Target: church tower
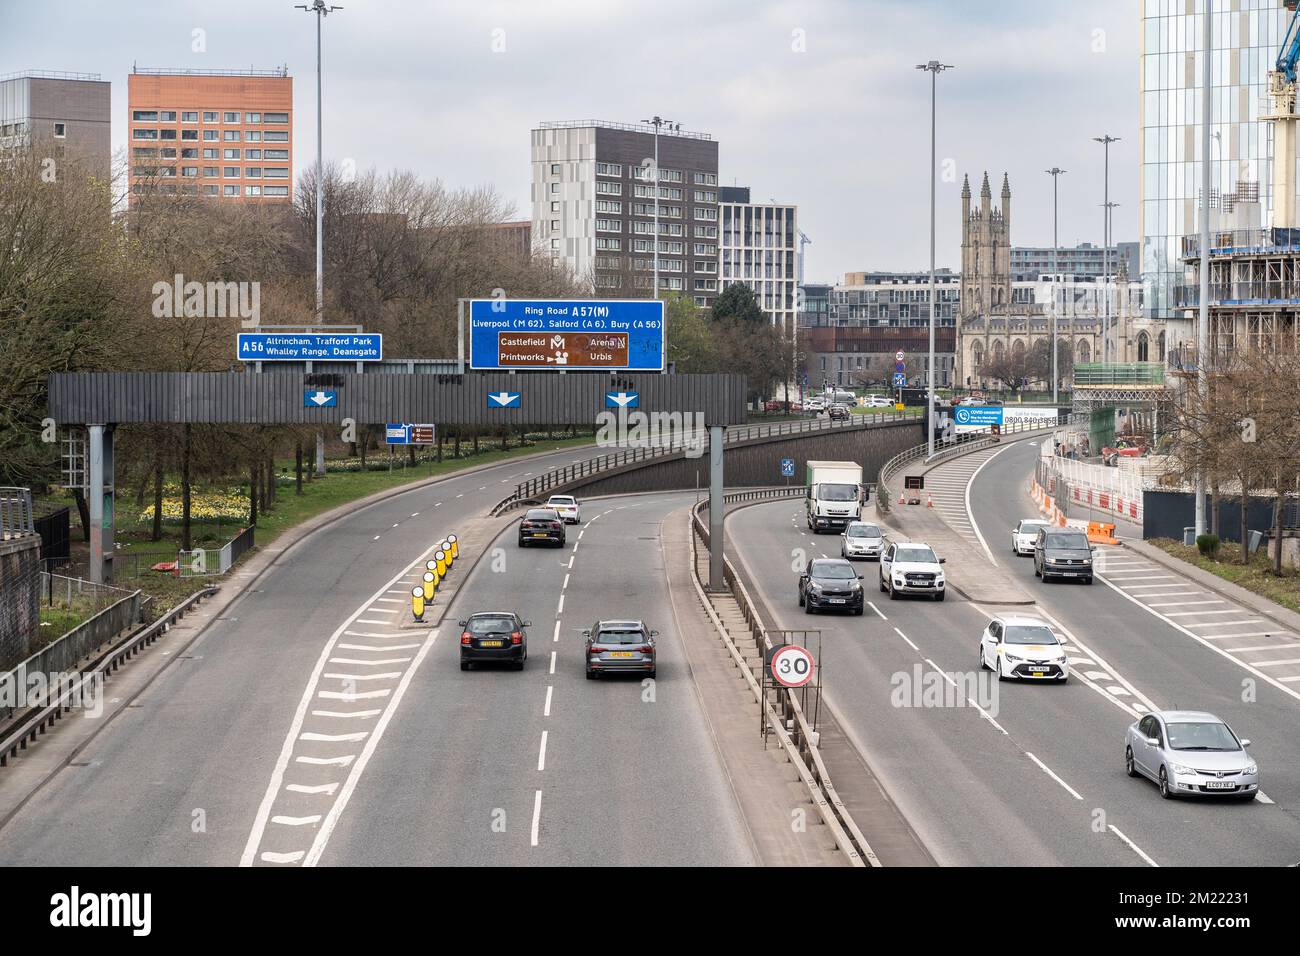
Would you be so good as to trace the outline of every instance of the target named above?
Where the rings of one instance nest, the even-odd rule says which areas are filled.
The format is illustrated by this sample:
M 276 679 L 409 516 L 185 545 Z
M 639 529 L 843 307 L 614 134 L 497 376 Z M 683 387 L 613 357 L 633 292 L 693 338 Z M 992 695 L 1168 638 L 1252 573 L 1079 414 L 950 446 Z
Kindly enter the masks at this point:
M 1004 173 L 999 208 L 994 209 L 988 176 L 986 171 L 982 181 L 979 208 L 971 212 L 971 193 L 968 176 L 964 182 L 962 192 L 962 262 L 960 292 L 960 317 L 985 314 L 1009 306 L 1011 297 L 1010 262 L 1010 231 L 1011 195 L 1008 176 Z

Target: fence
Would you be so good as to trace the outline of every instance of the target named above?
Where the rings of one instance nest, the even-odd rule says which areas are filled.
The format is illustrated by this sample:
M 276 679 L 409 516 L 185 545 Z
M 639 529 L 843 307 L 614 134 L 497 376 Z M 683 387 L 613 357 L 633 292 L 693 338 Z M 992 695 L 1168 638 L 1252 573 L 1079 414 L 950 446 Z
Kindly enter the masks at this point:
M 177 552 L 177 575 L 183 577 L 226 573 L 238 559 L 254 545 L 255 524 L 244 529 L 233 539 L 222 546 L 217 553 L 217 560 L 214 567 L 209 557 L 210 552 L 204 549 Z
M 0 535 L 7 537 L 34 533 L 34 520 L 30 488 L 0 487 Z
M 668 443 L 633 448 L 582 461 L 548 472 L 517 485 L 512 494 L 498 503 L 490 512 L 494 517 L 526 502 L 538 500 L 553 489 L 564 487 L 574 481 L 610 471 L 627 465 L 697 449 L 707 450 L 707 436 L 697 433 L 690 436 L 675 435 Z M 855 415 L 852 420 L 836 421 L 821 419 L 806 419 L 768 424 L 730 426 L 724 434 L 724 446 L 752 440 L 847 428 L 861 429 L 873 424 L 898 421 L 916 421 L 916 416 L 893 412 L 870 415 Z
M 1156 362 L 1144 363 L 1076 363 L 1074 367 L 1073 380 L 1074 386 L 1115 386 L 1160 385 L 1164 384 L 1165 365 Z
M 34 522 L 34 529 L 41 537 L 41 560 L 48 571 L 66 565 L 70 560 L 70 509 L 65 507 L 36 518 Z
M 131 594 L 131 590 L 119 588 L 78 578 L 41 571 L 41 589 L 42 599 L 51 607 L 57 599 L 63 601 L 67 606 L 72 607 L 77 604 L 87 604 L 97 612 Z

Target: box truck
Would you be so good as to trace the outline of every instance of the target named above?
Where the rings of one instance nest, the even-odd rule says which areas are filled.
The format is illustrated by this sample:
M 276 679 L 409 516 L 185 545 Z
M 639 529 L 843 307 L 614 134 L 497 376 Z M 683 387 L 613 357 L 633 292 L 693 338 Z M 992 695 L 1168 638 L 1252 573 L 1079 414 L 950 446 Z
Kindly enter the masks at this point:
M 862 466 L 853 461 L 807 461 L 806 519 L 808 528 L 816 533 L 828 530 L 841 531 L 850 522 L 859 519 L 861 505 L 866 499 Z

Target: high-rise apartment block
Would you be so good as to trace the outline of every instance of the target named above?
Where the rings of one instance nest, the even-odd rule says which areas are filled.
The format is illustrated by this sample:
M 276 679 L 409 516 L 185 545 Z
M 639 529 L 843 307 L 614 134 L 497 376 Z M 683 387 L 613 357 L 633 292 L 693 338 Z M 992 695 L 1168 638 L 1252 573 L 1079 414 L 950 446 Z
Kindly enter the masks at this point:
M 50 151 L 50 157 L 56 161 L 68 156 L 76 156 L 90 172 L 106 181 L 111 177 L 111 124 L 110 83 L 102 80 L 98 74 L 30 71 L 0 77 L 0 151 L 34 145 Z
M 131 200 L 149 191 L 235 201 L 288 203 L 293 196 L 292 136 L 293 86 L 287 68 L 267 71 L 136 70 L 128 75 L 128 128 Z

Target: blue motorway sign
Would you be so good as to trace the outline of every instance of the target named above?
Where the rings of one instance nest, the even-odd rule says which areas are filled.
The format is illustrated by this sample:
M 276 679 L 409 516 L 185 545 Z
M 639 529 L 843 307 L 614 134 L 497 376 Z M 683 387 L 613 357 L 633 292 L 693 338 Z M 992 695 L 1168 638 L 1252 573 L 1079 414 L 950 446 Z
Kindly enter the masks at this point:
M 664 371 L 665 365 L 665 303 L 648 299 L 622 300 L 529 300 L 471 299 L 469 313 L 470 369 L 546 369 Z
M 333 390 L 316 389 L 318 390 L 304 390 L 304 407 L 337 407 L 337 392 Z
M 788 458 L 783 458 L 781 461 L 781 473 L 783 477 L 792 477 L 795 473 L 795 463 L 794 459 Z
M 382 360 L 382 334 L 374 333 L 237 333 L 237 358 L 241 361 L 361 361 L 376 362 Z
M 492 408 L 521 408 L 521 393 L 517 392 L 504 391 L 494 392 L 487 393 L 487 407 Z
M 896 372 L 893 376 L 893 387 L 906 387 L 906 374 L 903 372 Z
M 959 406 L 953 410 L 953 418 L 956 425 L 975 428 L 1003 425 L 1003 408 L 999 406 Z
M 607 391 L 605 394 L 605 408 L 635 408 L 639 407 L 639 393 L 635 391 L 616 391 L 618 392 Z

